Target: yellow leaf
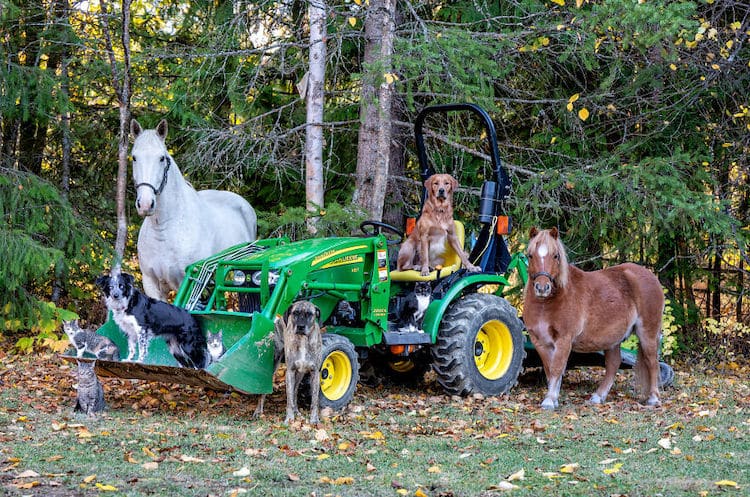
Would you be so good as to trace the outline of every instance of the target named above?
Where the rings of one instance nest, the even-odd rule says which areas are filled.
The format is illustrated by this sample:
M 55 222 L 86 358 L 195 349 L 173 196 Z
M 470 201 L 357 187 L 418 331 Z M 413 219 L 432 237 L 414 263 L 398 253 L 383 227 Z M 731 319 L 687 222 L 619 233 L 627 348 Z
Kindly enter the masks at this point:
M 329 458 L 330 456 L 329 454 L 321 453 L 323 454 L 319 454 L 316 459 L 319 461 L 324 460 Z
M 354 483 L 354 478 L 352 477 L 337 477 L 333 482 L 334 484 L 339 485 L 350 485 Z
M 357 23 L 357 19 L 354 17 L 350 17 L 348 18 L 348 22 L 353 28 Z
M 83 481 L 85 483 L 90 483 L 96 480 L 97 476 L 98 475 L 94 474 L 84 478 Z
M 384 76 L 385 81 L 389 84 L 391 84 L 399 79 L 397 75 L 392 73 L 385 73 Z
M 103 491 L 115 491 L 118 489 L 117 488 L 111 485 L 96 483 L 96 488 Z
M 570 113 L 573 109 L 573 104 L 569 102 L 566 106 L 566 108 Z
M 714 482 L 714 484 L 720 487 L 728 487 L 737 488 L 738 486 L 737 482 L 729 480 L 722 480 Z
M 589 116 L 589 111 L 585 108 L 579 109 L 578 116 L 582 121 L 586 121 L 587 120 Z
M 424 492 L 423 492 L 421 488 L 419 488 L 415 491 L 414 496 L 417 497 L 428 497 L 428 495 Z
M 510 482 L 519 480 L 523 480 L 525 477 L 525 471 L 526 470 L 522 469 L 507 477 L 506 480 Z
M 359 6 L 363 5 L 362 4 L 362 1 L 360 0 L 354 0 L 354 3 Z
M 676 65 L 672 63 L 672 64 L 669 65 L 669 66 L 672 71 L 676 71 L 677 70 L 677 66 Z
M 734 22 L 730 24 L 730 28 L 734 31 L 737 31 L 741 26 L 741 22 L 737 21 Z
M 576 93 L 569 98 L 568 102 L 572 104 L 573 103 L 577 101 L 580 97 L 580 93 Z
M 581 466 L 577 463 L 572 463 L 561 466 L 561 467 L 559 471 L 563 473 L 571 474 L 575 472 L 575 470 L 579 468 Z
M 369 439 L 378 440 L 384 440 L 385 438 L 382 432 L 381 431 L 377 431 L 375 432 L 361 432 L 362 435 Z
M 565 4 L 565 0 L 552 0 L 552 2 L 560 6 L 564 6 Z
M 338 445 L 338 449 L 342 451 L 346 451 L 347 450 L 351 447 L 351 443 L 349 442 L 342 442 Z
M 408 490 L 407 490 L 403 488 L 398 488 L 396 492 L 400 495 L 408 495 Z
M 435 465 L 430 467 L 429 466 L 428 471 L 430 473 L 441 473 L 441 470 L 439 466 Z
M 576 7 L 580 9 L 581 8 L 583 4 L 583 0 L 576 0 Z
M 618 473 L 623 465 L 623 463 L 618 463 L 616 464 L 610 468 L 606 468 L 603 470 L 604 474 L 610 475 L 613 474 Z
M 148 447 L 142 447 L 142 452 L 148 456 L 152 458 L 156 458 L 158 456 Z

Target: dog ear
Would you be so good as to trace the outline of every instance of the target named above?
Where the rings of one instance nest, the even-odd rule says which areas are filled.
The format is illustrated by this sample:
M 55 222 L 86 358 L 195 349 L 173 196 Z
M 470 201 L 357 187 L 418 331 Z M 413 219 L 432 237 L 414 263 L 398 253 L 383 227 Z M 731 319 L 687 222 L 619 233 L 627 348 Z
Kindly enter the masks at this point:
M 452 176 L 450 176 L 451 184 L 451 191 L 454 192 L 458 189 L 459 183 L 457 179 Z
M 105 275 L 98 277 L 95 281 L 96 286 L 100 288 L 102 291 L 106 291 L 106 290 L 109 285 L 109 281 L 110 277 L 106 275 Z
M 121 273 L 121 277 L 131 286 L 133 286 L 134 282 L 134 278 L 131 274 L 127 273 Z
M 427 188 L 429 191 L 431 187 L 432 178 L 433 179 L 435 175 L 431 175 L 425 180 L 423 184 L 425 188 Z
M 316 320 L 320 321 L 321 313 L 319 307 L 315 306 L 316 316 Z

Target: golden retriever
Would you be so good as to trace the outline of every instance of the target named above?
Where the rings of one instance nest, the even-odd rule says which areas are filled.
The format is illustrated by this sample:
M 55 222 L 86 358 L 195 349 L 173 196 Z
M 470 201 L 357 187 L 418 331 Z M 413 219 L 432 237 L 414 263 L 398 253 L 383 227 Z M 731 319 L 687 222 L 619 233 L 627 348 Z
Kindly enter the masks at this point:
M 449 174 L 434 174 L 427 179 L 424 184 L 427 191 L 427 199 L 423 207 L 422 213 L 414 229 L 401 246 L 397 260 L 397 269 L 400 271 L 419 268 L 422 276 L 428 276 L 431 268 L 445 263 L 446 238 L 452 248 L 460 258 L 461 262 L 468 270 L 473 272 L 481 269 L 470 262 L 466 254 L 461 246 L 455 233 L 455 227 L 453 217 L 453 194 L 458 186 L 458 181 Z

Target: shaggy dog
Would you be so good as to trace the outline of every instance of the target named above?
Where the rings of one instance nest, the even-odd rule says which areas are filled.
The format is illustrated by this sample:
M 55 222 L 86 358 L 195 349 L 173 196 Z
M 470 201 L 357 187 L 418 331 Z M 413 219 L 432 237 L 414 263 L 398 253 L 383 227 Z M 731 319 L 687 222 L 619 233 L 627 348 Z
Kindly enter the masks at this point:
M 137 343 L 138 349 L 138 362 L 143 362 L 152 338 L 158 336 L 165 340 L 171 353 L 183 367 L 198 369 L 205 368 L 210 362 L 207 347 L 206 339 L 196 319 L 186 310 L 147 296 L 134 287 L 134 277 L 115 268 L 109 276 L 103 275 L 96 280 L 96 285 L 104 292 L 106 305 L 111 312 L 115 322 L 128 338 L 128 352 L 127 361 L 134 360 Z

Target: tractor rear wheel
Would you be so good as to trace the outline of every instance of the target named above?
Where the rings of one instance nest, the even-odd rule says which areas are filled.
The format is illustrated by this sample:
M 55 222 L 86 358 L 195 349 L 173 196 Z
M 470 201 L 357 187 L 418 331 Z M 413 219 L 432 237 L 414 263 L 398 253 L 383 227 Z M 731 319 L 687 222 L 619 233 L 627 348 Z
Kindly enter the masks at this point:
M 518 317 L 515 309 L 504 299 L 494 295 L 477 293 L 468 295 L 452 303 L 442 317 L 436 343 L 432 348 L 433 366 L 440 384 L 449 394 L 466 395 L 478 393 L 484 395 L 499 395 L 507 392 L 516 384 L 525 355 L 522 323 Z
M 347 406 L 353 398 L 354 392 L 359 379 L 359 365 L 356 351 L 352 343 L 345 337 L 331 333 L 322 335 L 322 359 L 320 371 L 320 408 L 330 407 L 334 410 L 340 410 Z

